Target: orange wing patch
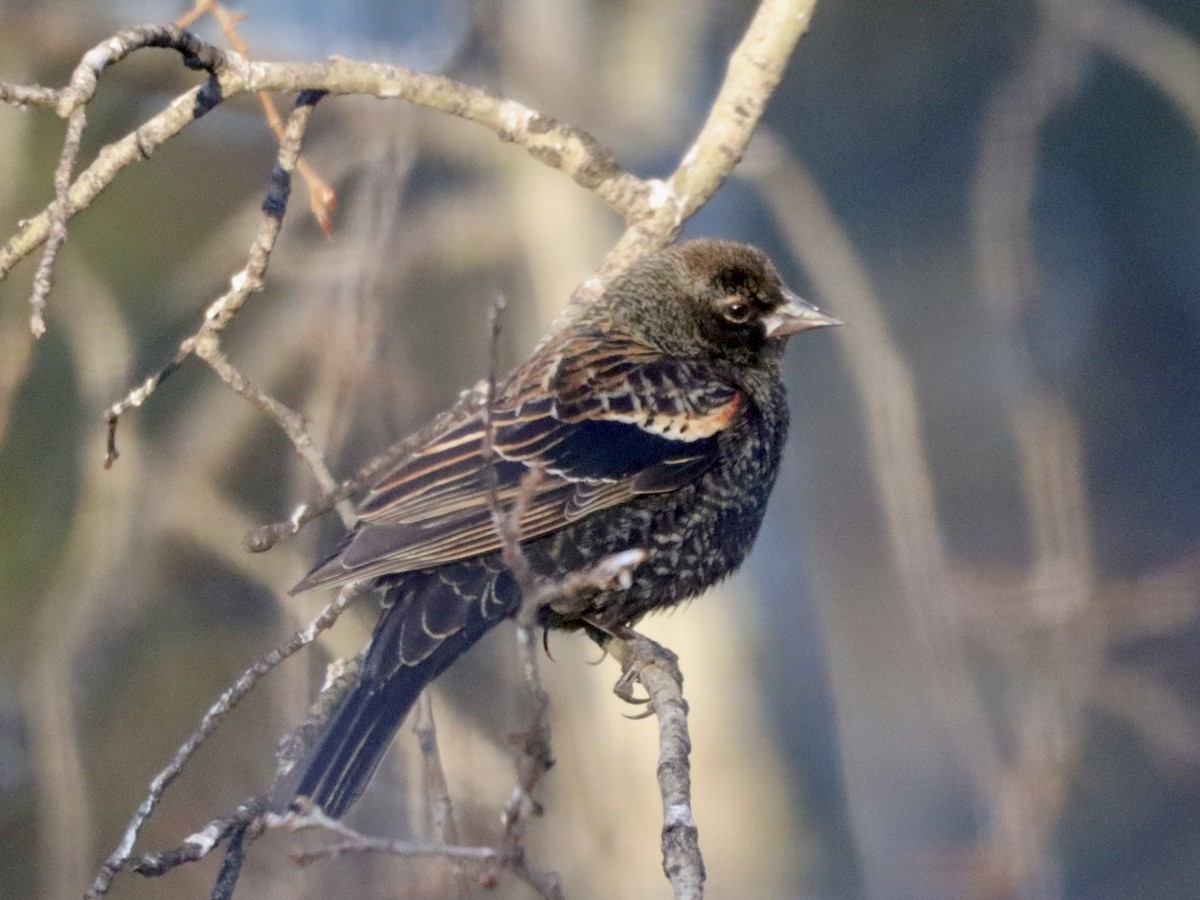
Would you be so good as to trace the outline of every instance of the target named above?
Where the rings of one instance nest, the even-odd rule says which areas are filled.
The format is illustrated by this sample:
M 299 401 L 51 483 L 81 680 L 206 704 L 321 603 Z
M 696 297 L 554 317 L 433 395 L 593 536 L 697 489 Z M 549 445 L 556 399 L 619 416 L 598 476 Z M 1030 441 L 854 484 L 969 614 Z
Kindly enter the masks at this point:
M 631 413 L 605 413 L 604 418 L 638 426 L 646 431 L 669 439 L 687 442 L 705 439 L 728 428 L 740 406 L 741 395 L 735 392 L 729 401 L 708 411 L 684 410 L 673 409 L 669 410 L 639 408 Z

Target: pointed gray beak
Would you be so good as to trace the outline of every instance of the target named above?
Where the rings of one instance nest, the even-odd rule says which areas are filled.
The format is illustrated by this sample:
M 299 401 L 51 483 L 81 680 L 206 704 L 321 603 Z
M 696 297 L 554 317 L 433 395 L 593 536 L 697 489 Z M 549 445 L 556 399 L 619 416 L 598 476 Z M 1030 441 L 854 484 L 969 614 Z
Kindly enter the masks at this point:
M 844 324 L 841 320 L 837 319 L 822 312 L 815 306 L 805 301 L 791 291 L 784 289 L 783 293 L 786 303 L 767 316 L 763 320 L 768 338 L 781 338 L 811 329 Z

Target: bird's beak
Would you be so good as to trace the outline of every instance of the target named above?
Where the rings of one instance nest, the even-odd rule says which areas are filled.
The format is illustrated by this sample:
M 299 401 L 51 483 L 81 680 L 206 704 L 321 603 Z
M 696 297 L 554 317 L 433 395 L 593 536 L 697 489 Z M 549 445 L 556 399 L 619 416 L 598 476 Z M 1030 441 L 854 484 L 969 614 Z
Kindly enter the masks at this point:
M 766 329 L 766 337 L 771 338 L 780 338 L 811 329 L 844 324 L 841 320 L 837 319 L 822 312 L 815 306 L 805 301 L 791 291 L 783 289 L 785 304 L 763 319 Z

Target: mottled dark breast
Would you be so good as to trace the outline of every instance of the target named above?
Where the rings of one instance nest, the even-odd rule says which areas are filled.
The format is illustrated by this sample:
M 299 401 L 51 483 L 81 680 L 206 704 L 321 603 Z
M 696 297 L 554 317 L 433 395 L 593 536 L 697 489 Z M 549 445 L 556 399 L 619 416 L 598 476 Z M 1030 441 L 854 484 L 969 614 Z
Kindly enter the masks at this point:
M 617 509 L 585 520 L 526 546 L 526 555 L 539 574 L 567 573 L 591 566 L 609 554 L 632 548 L 645 548 L 649 556 L 633 574 L 633 582 L 627 590 L 598 592 L 582 614 L 575 608 L 563 613 L 550 609 L 541 610 L 540 622 L 548 627 L 577 628 L 584 617 L 604 626 L 634 623 L 649 611 L 686 601 L 732 573 L 746 557 L 759 530 L 781 457 L 789 419 L 783 386 L 774 380 L 766 394 L 766 410 L 752 402 L 745 405 L 729 428 L 717 437 L 721 444 L 716 463 L 694 482 L 669 493 L 640 495 Z

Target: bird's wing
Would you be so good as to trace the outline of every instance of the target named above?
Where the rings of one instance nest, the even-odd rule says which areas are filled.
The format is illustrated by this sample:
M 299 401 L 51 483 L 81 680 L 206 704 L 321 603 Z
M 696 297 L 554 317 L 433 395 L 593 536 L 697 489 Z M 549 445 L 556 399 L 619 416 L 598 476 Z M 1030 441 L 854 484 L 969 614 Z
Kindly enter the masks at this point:
M 698 478 L 715 461 L 717 436 L 736 415 L 742 395 L 702 363 L 664 357 L 634 343 L 577 334 L 576 339 L 545 347 L 498 392 L 492 412 L 494 456 L 485 453 L 487 421 L 483 413 L 434 435 L 425 446 L 380 479 L 359 507 L 360 524 L 336 554 L 309 574 L 293 591 L 430 567 L 498 550 L 502 545 L 491 516 L 490 483 L 502 508 L 508 511 L 522 494 L 523 510 L 519 520 L 522 541 L 545 535 L 639 494 L 671 491 Z

